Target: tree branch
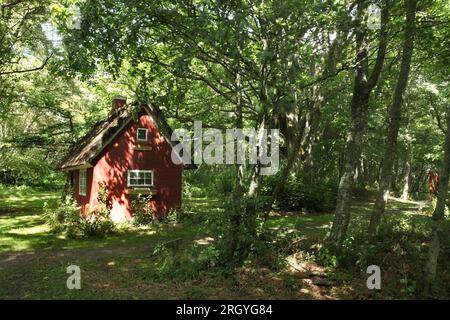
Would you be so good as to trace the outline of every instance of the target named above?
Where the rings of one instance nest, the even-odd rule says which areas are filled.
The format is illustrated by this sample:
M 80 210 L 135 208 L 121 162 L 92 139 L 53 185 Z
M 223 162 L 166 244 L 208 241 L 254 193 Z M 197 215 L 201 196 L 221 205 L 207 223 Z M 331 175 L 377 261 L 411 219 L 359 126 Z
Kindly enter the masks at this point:
M 53 53 L 49 55 L 41 65 L 41 66 L 29 69 L 17 70 L 2 72 L 0 72 L 0 76 L 8 75 L 13 74 L 18 74 L 23 73 L 32 72 L 44 69 L 50 59 L 53 55 Z

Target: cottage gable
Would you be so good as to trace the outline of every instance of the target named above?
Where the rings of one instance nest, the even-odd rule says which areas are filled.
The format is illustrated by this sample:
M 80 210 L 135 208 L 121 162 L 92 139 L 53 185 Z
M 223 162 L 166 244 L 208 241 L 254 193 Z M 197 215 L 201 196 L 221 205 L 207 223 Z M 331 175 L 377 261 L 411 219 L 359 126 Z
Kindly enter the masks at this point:
M 84 137 L 79 140 L 62 160 L 57 168 L 63 170 L 75 170 L 79 168 L 91 167 L 96 157 L 107 145 L 111 143 L 114 138 L 133 118 L 130 108 L 125 105 L 112 111 L 107 119 L 97 122 L 89 132 Z M 172 131 L 160 110 L 156 107 L 149 104 L 142 104 L 139 109 L 134 110 L 140 113 L 143 109 L 154 121 L 158 130 L 172 147 L 179 142 L 171 140 Z M 135 148 L 145 150 L 147 146 L 137 144 Z

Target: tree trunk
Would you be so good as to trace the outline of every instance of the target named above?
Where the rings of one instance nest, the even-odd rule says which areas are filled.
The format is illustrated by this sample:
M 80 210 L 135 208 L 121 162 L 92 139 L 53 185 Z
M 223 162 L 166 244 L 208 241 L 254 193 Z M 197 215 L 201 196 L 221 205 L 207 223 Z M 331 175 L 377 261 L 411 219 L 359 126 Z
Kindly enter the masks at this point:
M 312 100 L 305 115 L 297 125 L 298 131 L 298 135 L 294 135 L 294 140 L 291 144 L 286 164 L 281 171 L 277 182 L 273 190 L 267 206 L 264 211 L 264 220 L 266 220 L 275 200 L 281 191 L 293 167 L 309 167 L 311 160 L 311 150 L 313 146 L 314 139 L 319 127 L 320 115 L 322 107 L 326 100 L 323 85 L 319 83 L 312 86 Z M 338 31 L 338 34 L 331 44 L 328 50 L 325 69 L 323 71 L 323 76 L 334 73 L 336 68 L 336 55 L 339 55 L 342 49 L 341 43 L 344 37 L 348 34 L 349 30 Z M 313 66 L 313 76 L 317 77 L 319 73 Z
M 411 156 L 409 148 L 408 149 L 408 157 L 405 163 L 403 181 L 403 185 L 401 197 L 402 200 L 407 200 L 409 199 L 409 195 L 411 178 Z
M 239 231 L 241 223 L 242 207 L 243 183 L 244 166 L 236 161 L 235 168 L 235 177 L 234 190 L 232 196 L 232 210 L 230 220 L 232 228 L 231 239 L 230 254 L 236 252 L 239 245 Z M 236 129 L 243 129 L 242 99 L 241 82 L 240 75 L 238 72 L 235 79 L 236 95 L 235 109 L 236 123 Z
M 435 280 L 438 259 L 440 248 L 440 230 L 442 222 L 444 218 L 448 189 L 450 158 L 450 108 L 447 108 L 447 126 L 445 138 L 444 158 L 440 172 L 439 188 L 436 205 L 432 218 L 432 228 L 431 239 L 428 254 L 428 260 L 425 269 L 426 282 L 425 283 L 425 295 L 429 295 Z
M 258 208 L 258 195 L 260 187 L 261 181 L 261 173 L 260 175 L 261 167 L 261 163 L 258 161 L 253 167 L 250 183 L 247 195 L 247 199 L 246 214 L 252 217 L 256 217 L 256 215 Z M 257 134 L 257 154 L 260 154 L 260 150 L 262 149 L 262 136 L 259 131 L 266 128 L 266 118 L 262 116 L 262 120 L 256 130 Z
M 352 111 L 350 129 L 347 137 L 346 150 L 343 163 L 343 173 L 341 177 L 338 189 L 338 194 L 336 210 L 332 228 L 329 240 L 333 249 L 339 250 L 345 238 L 350 219 L 351 194 L 354 181 L 355 171 L 359 158 L 361 141 L 363 133 L 365 119 L 364 115 L 368 102 L 368 95 L 363 91 L 362 80 L 365 74 L 362 70 L 358 70 L 358 75 L 355 84 L 352 102 Z M 367 51 L 363 54 L 367 57 Z
M 378 236 L 380 225 L 385 211 L 385 207 L 389 196 L 390 184 L 392 177 L 393 166 L 395 159 L 398 133 L 401 122 L 403 98 L 407 86 L 413 50 L 413 45 L 415 28 L 416 0 L 405 0 L 406 14 L 406 23 L 400 72 L 392 103 L 389 114 L 389 123 L 387 139 L 384 155 L 384 158 L 381 170 L 378 194 L 375 203 L 372 213 L 369 226 L 369 236 L 374 237 Z
M 339 252 L 345 239 L 350 220 L 351 194 L 354 183 L 355 170 L 360 158 L 362 140 L 366 124 L 366 115 L 371 91 L 377 82 L 382 69 L 386 52 L 387 40 L 387 35 L 386 26 L 388 19 L 388 9 L 385 5 L 382 10 L 380 37 L 378 49 L 377 58 L 370 77 L 368 75 L 368 45 L 366 35 L 366 26 L 363 18 L 367 7 L 365 1 L 358 1 L 357 18 L 359 25 L 355 28 L 356 40 L 356 70 L 351 107 L 350 121 L 343 162 L 343 170 L 338 189 L 337 202 L 332 229 L 328 241 L 331 249 L 335 252 Z
M 68 171 L 66 173 L 66 181 L 63 194 L 62 196 L 62 200 L 65 201 L 67 197 L 71 195 L 71 173 L 72 172 Z

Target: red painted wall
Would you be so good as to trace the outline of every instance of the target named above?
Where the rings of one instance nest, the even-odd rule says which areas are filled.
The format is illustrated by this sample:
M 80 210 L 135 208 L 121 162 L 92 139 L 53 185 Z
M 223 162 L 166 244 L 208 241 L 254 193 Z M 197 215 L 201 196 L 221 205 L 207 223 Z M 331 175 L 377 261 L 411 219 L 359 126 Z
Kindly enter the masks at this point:
M 158 132 L 154 119 L 145 112 L 141 112 L 137 122 L 132 120 L 97 157 L 94 167 L 87 169 L 87 191 L 86 196 L 80 196 L 78 190 L 78 184 L 79 171 L 75 172 L 74 178 L 75 186 L 75 199 L 82 208 L 84 213 L 94 209 L 98 206 L 97 197 L 99 183 L 104 183 L 109 193 L 109 203 L 112 220 L 129 220 L 132 216 L 129 191 L 127 184 L 127 171 L 139 169 L 144 170 L 153 170 L 153 177 L 154 189 L 158 192 L 153 197 L 150 203 L 155 217 L 162 217 L 172 208 L 181 205 L 181 193 L 182 165 L 175 165 L 171 159 L 172 148 L 168 141 Z M 137 142 L 136 133 L 138 128 L 148 128 L 148 141 L 145 145 L 150 146 L 151 150 L 140 151 L 132 149 Z

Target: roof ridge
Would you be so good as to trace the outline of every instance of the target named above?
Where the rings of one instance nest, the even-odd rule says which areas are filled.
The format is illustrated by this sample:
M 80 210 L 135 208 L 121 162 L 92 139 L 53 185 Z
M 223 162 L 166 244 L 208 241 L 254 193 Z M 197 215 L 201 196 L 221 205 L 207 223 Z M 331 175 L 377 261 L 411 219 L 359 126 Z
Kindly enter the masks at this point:
M 100 153 L 112 140 L 128 122 L 132 120 L 136 105 L 139 109 L 136 112 L 140 112 L 143 108 L 154 121 L 158 131 L 173 148 L 180 141 L 172 141 L 171 138 L 173 131 L 168 124 L 165 117 L 160 108 L 148 101 L 144 102 L 138 102 L 136 101 L 132 103 L 111 112 L 106 119 L 97 122 L 83 137 L 78 140 L 58 164 L 58 168 L 63 170 L 88 164 L 96 158 Z M 192 167 L 187 164 L 186 167 Z

